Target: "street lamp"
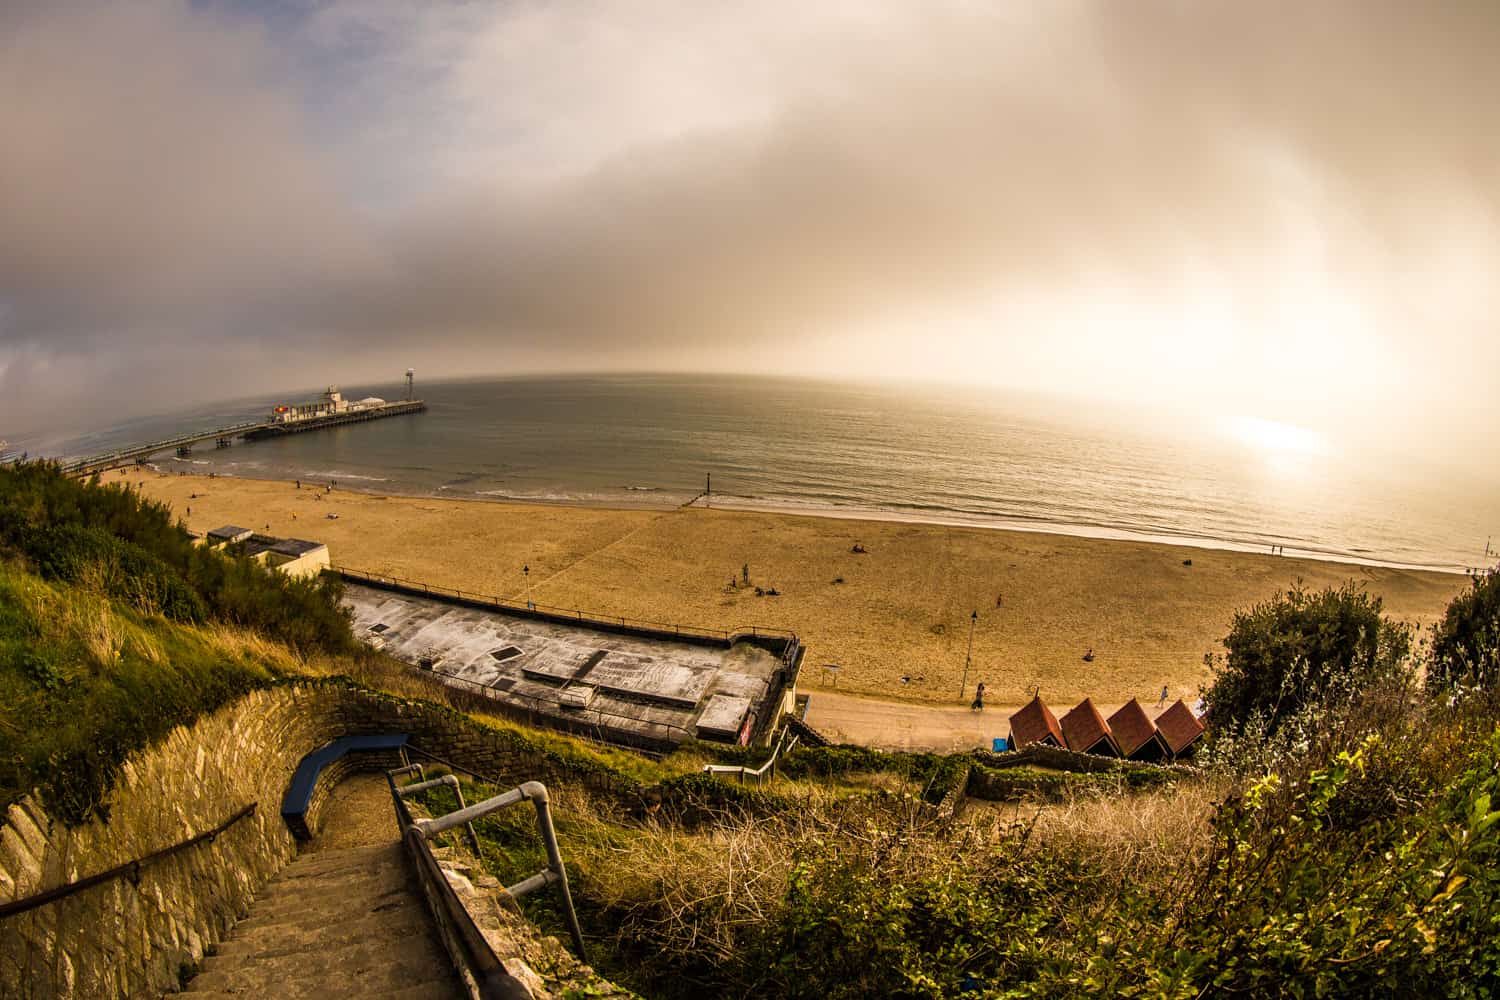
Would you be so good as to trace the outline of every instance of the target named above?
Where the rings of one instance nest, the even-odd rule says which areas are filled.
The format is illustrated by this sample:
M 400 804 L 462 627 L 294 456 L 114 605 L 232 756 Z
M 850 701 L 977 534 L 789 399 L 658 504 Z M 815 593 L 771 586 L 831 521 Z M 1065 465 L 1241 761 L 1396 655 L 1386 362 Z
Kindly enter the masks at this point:
M 971 627 L 965 665 L 960 688 L 960 700 L 963 700 L 967 679 L 967 674 L 970 668 L 972 659 L 972 650 L 975 626 L 977 623 L 977 609 L 971 613 Z
M 525 579 L 526 597 L 528 610 L 534 610 L 534 605 L 531 598 L 531 593 L 529 583 L 529 565 L 523 565 L 523 578 Z

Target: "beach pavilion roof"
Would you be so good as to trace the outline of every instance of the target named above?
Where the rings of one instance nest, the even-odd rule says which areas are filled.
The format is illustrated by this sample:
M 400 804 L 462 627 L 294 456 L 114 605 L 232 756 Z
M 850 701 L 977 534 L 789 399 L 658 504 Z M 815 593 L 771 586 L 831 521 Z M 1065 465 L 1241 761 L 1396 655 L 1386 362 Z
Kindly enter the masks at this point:
M 1107 725 L 1121 755 L 1130 759 L 1146 761 L 1160 761 L 1172 755 L 1170 748 L 1138 701 L 1133 698 L 1108 718 Z
M 1032 744 L 1048 744 L 1059 747 L 1065 746 L 1062 731 L 1056 717 L 1038 695 L 1033 700 L 1010 717 L 1011 743 L 1013 749 L 1019 749 Z
M 1156 726 L 1174 756 L 1183 756 L 1202 735 L 1206 729 L 1203 724 L 1182 700 L 1178 700 L 1156 719 Z
M 1060 725 L 1068 748 L 1075 751 L 1111 756 L 1119 756 L 1119 749 L 1112 738 L 1108 724 L 1088 697 L 1061 718 Z

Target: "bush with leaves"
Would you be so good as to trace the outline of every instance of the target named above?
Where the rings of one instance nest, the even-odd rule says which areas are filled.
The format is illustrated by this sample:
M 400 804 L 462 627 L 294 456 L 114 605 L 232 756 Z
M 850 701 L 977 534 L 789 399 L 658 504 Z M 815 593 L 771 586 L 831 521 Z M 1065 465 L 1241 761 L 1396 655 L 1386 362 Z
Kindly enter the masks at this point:
M 1224 639 L 1225 656 L 1204 658 L 1215 677 L 1204 693 L 1217 730 L 1235 732 L 1252 725 L 1269 735 L 1308 705 L 1315 705 L 1333 693 L 1354 691 L 1383 677 L 1396 675 L 1406 668 L 1411 644 L 1408 628 L 1382 618 L 1380 597 L 1372 597 L 1351 582 L 1312 593 L 1298 585 L 1266 602 L 1235 614 L 1229 635 Z
M 181 524 L 174 522 L 170 508 L 118 483 L 102 483 L 97 476 L 86 481 L 65 476 L 55 464 L 38 462 L 0 467 L 0 551 L 22 555 L 50 578 L 91 585 L 144 611 L 193 622 L 209 619 L 252 628 L 303 653 L 348 653 L 356 648 L 347 616 L 340 606 L 341 584 L 330 578 L 294 579 L 233 553 L 226 554 L 198 545 Z
M 1500 686 L 1500 570 L 1474 577 L 1469 589 L 1450 602 L 1442 620 L 1433 627 L 1431 651 L 1427 674 L 1429 689 L 1443 691 L 1462 686 L 1494 689 Z
M 1500 730 L 1493 733 L 1461 761 L 1450 782 L 1435 786 L 1421 808 L 1384 821 L 1351 828 L 1336 820 L 1341 804 L 1383 746 L 1376 736 L 1291 783 L 1269 774 L 1223 805 L 1215 817 L 1214 853 L 1196 885 L 1176 909 L 1142 897 L 1115 912 L 1122 918 L 1106 935 L 1114 945 L 1101 954 L 1074 956 L 1070 967 L 1085 970 L 1082 992 L 1125 996 L 1194 997 L 1209 995 L 1489 997 L 1500 981 L 1500 812 Z M 1061 993 L 1055 984 L 1039 984 L 1033 995 Z
M 124 600 L 139 611 L 162 614 L 177 621 L 200 623 L 207 617 L 206 605 L 178 571 L 142 547 L 97 528 L 68 524 L 31 532 L 27 535 L 28 551 L 42 575 L 50 579 L 90 586 L 107 595 Z

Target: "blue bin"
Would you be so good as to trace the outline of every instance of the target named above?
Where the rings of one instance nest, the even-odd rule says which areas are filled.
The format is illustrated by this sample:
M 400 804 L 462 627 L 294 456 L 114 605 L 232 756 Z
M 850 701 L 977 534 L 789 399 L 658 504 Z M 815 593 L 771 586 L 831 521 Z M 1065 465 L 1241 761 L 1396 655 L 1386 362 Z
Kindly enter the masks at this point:
M 1010 747 L 1009 737 L 1001 737 L 992 739 L 992 751 L 998 753 L 1009 751 Z

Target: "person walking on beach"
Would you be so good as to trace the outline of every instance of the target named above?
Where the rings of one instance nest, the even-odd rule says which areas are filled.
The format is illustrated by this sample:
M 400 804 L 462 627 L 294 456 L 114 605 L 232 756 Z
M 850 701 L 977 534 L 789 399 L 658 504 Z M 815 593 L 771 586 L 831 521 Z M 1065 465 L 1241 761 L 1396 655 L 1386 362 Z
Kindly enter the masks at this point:
M 971 711 L 982 711 L 984 707 L 983 700 L 985 685 L 981 682 L 977 685 L 974 699 L 971 705 Z

